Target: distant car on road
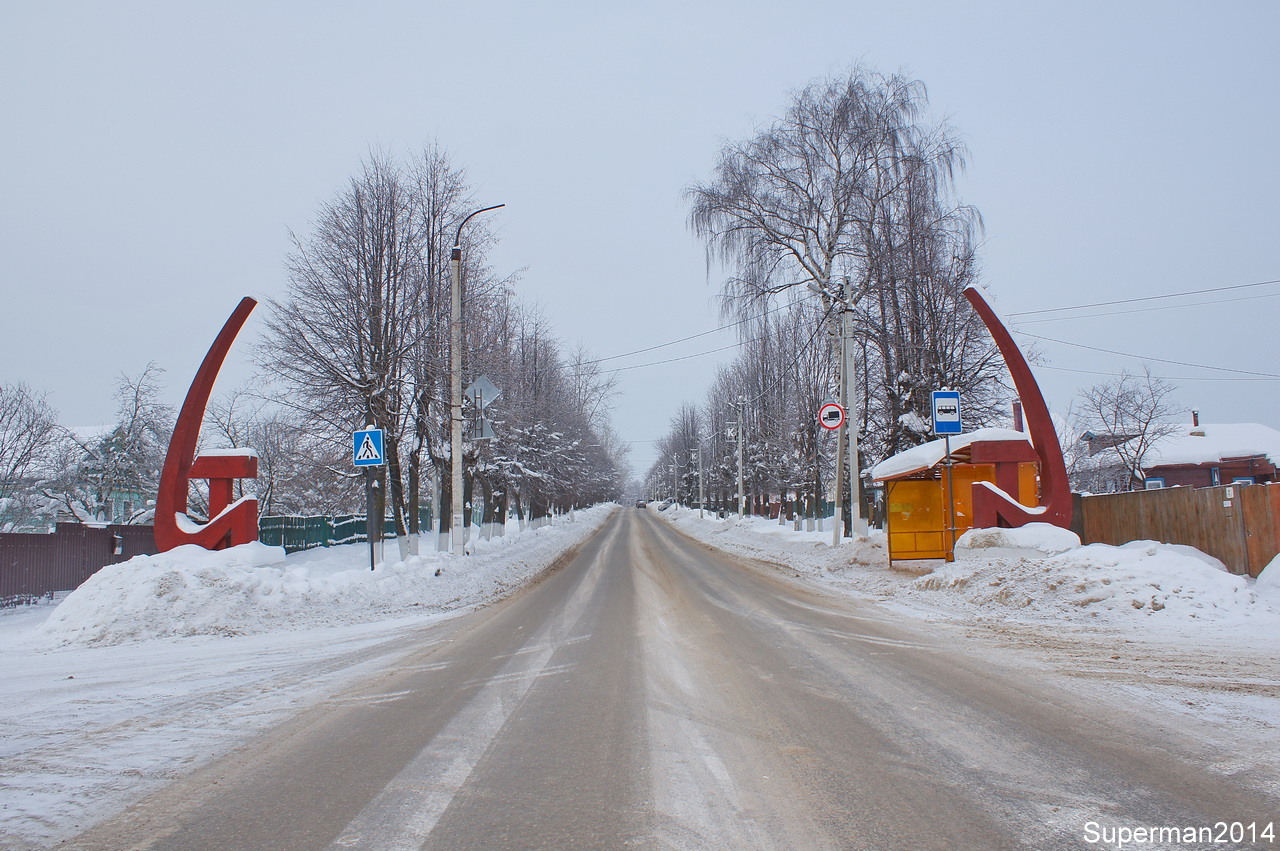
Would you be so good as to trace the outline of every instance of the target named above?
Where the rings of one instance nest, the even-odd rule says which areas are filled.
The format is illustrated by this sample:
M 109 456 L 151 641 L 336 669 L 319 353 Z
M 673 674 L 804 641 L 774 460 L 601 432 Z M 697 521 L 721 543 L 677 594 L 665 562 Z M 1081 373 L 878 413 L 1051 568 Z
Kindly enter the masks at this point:
M 636 508 L 641 509 L 647 508 L 647 503 L 642 500 L 636 502 Z

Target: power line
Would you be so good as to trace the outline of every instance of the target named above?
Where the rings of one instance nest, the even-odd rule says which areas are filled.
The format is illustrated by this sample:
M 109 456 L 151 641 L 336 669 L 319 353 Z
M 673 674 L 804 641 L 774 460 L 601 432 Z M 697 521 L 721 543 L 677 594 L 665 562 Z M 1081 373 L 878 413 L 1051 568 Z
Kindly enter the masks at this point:
M 1018 325 L 1037 324 L 1042 323 L 1094 318 L 1186 308 L 1195 306 L 1216 305 L 1244 301 L 1275 298 L 1280 297 L 1280 292 L 1262 295 L 1241 297 L 1230 299 L 1222 299 L 1174 305 L 1167 305 L 1119 311 L 1112 311 L 1100 313 L 1044 318 L 1019 322 Z
M 744 344 L 758 341 L 760 337 L 750 340 L 745 340 L 715 349 L 684 356 L 646 363 L 622 367 L 603 371 L 609 374 L 625 371 L 681 361 L 716 353 L 736 348 Z
M 1118 352 L 1114 349 L 1095 346 L 1087 346 L 1083 343 L 1074 343 L 1049 337 L 1040 337 L 1027 331 L 1015 331 L 1016 334 L 1050 343 L 1058 343 L 1062 346 L 1087 349 L 1092 352 L 1101 352 L 1107 354 L 1116 354 L 1121 357 L 1131 357 L 1139 361 L 1156 361 L 1162 363 L 1171 363 L 1175 366 L 1188 366 L 1198 370 L 1215 370 L 1221 372 L 1237 372 L 1241 375 L 1255 375 L 1268 379 L 1280 379 L 1274 372 L 1254 372 L 1250 370 L 1235 370 L 1228 366 L 1208 366 L 1203 363 L 1189 363 L 1185 361 L 1171 361 L 1167 358 L 1161 357 L 1150 357 L 1145 354 L 1134 354 L 1127 352 Z
M 1008 318 L 1023 316 L 1066 311 L 1141 302 L 1193 295 L 1255 287 L 1276 284 L 1280 284 L 1280 279 L 1244 284 L 1202 289 L 1168 294 L 1077 305 L 1069 307 L 1052 308 L 1008 314 Z
M 1221 382 L 1225 381 L 1242 382 L 1266 382 L 1280 380 L 1280 377 L 1274 378 L 1266 378 L 1262 377 L 1252 378 L 1221 377 L 1217 376 L 1208 377 L 1204 376 L 1198 377 L 1154 376 L 1153 377 L 1169 381 L 1210 381 Z M 1038 365 L 1035 369 L 1040 369 L 1110 377 L 1122 377 L 1121 373 L 1042 365 Z
M 764 311 L 763 313 L 706 331 L 675 340 L 620 354 L 583 362 L 583 366 L 590 365 L 652 351 L 707 336 L 721 331 L 736 327 L 766 316 L 790 306 L 789 304 L 782 304 Z

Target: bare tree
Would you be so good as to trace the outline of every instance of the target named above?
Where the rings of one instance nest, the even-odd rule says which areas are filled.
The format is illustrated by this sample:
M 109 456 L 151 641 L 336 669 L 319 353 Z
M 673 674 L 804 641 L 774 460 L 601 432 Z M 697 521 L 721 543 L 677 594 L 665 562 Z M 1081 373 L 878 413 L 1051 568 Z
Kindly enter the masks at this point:
M 927 95 L 922 82 L 858 67 L 846 75 L 813 83 L 798 93 L 783 116 L 749 140 L 724 146 L 712 179 L 687 189 L 692 230 L 707 243 L 708 264 L 723 262 L 731 272 L 721 288 L 726 310 L 741 319 L 765 314 L 776 295 L 804 286 L 817 293 L 820 309 L 812 314 L 833 347 L 822 355 L 833 358 L 841 308 L 853 310 L 862 405 L 859 425 L 868 443 L 861 449 L 874 458 L 893 454 L 925 439 L 914 426 L 928 417 L 930 391 L 948 386 L 965 392 L 970 420 L 978 426 L 992 415 L 1003 375 L 999 358 L 961 292 L 976 280 L 974 245 L 981 222 L 976 211 L 954 199 L 954 175 L 966 164 L 966 150 L 948 124 L 927 120 Z M 812 336 L 801 332 L 791 342 L 798 347 Z M 834 386 L 822 390 L 822 395 L 834 395 Z
M 1115 380 L 1095 385 L 1081 392 L 1079 412 L 1090 431 L 1086 437 L 1091 445 L 1089 455 L 1104 453 L 1115 457 L 1127 478 L 1129 489 L 1141 488 L 1145 480 L 1144 468 L 1147 456 L 1158 441 L 1172 433 L 1176 427 L 1168 421 L 1174 412 L 1171 397 L 1176 388 L 1163 378 L 1153 375 L 1149 366 L 1145 366 L 1141 375 L 1124 370 Z
M 413 315 L 420 302 L 421 221 L 417 213 L 417 194 L 402 172 L 386 155 L 372 154 L 344 192 L 323 207 L 313 233 L 306 241 L 295 236 L 295 249 L 290 258 L 288 297 L 273 303 L 267 322 L 269 343 L 261 350 L 263 367 L 287 383 L 295 407 L 330 427 L 336 443 L 355 429 L 370 424 L 385 431 L 385 488 L 379 490 L 391 507 L 402 540 L 406 527 L 401 448 L 411 411 L 412 378 L 410 364 L 420 330 Z M 374 504 L 374 514 L 381 516 L 384 503 Z
M 78 435 L 66 429 L 55 460 L 60 473 L 43 487 L 45 495 L 81 522 L 107 522 L 146 523 L 152 520 L 160 473 L 173 427 L 173 411 L 161 401 L 161 368 L 150 362 L 136 377 L 120 375 L 115 395 L 118 404 L 116 424 L 104 434 Z
M 0 385 L 0 530 L 7 531 L 24 526 L 38 511 L 39 480 L 47 465 L 59 436 L 56 421 L 56 413 L 48 403 L 45 395 L 36 393 L 24 383 Z
M 259 363 L 285 385 L 279 401 L 295 413 L 290 418 L 336 447 L 348 440 L 352 428 L 372 423 L 386 432 L 385 494 L 395 519 L 402 557 L 417 551 L 418 517 L 424 489 L 431 487 L 436 519 L 448 514 L 438 508 L 451 502 L 449 365 L 450 249 L 474 203 L 465 176 L 437 146 L 430 146 L 405 169 L 380 154 L 372 157 L 346 190 L 324 207 L 309 239 L 295 238 L 288 298 L 273 305 Z M 563 365 L 558 343 L 516 305 L 510 278 L 499 277 L 486 263 L 486 251 L 494 236 L 478 219 L 463 231 L 463 381 L 487 374 L 503 391 L 502 404 L 493 410 L 496 439 L 472 432 L 463 445 L 465 501 L 494 515 L 504 512 L 509 497 L 516 493 L 536 516 L 599 494 L 612 456 L 601 456 L 607 404 L 583 411 L 583 394 L 612 392 L 607 379 L 587 371 L 576 381 Z M 464 416 L 475 421 L 476 411 L 464 407 Z

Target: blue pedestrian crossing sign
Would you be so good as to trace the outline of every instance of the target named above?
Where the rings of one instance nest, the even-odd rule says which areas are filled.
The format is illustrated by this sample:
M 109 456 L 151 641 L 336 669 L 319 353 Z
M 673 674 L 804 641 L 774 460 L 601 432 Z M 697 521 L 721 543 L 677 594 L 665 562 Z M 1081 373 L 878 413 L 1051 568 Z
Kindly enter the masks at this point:
M 384 433 L 382 429 L 368 429 L 354 432 L 353 437 L 353 462 L 356 467 L 379 466 L 384 465 L 385 461 L 384 448 Z
M 960 393 L 956 391 L 932 391 L 932 408 L 933 430 L 936 435 L 950 435 L 962 433 L 962 429 L 960 409 Z

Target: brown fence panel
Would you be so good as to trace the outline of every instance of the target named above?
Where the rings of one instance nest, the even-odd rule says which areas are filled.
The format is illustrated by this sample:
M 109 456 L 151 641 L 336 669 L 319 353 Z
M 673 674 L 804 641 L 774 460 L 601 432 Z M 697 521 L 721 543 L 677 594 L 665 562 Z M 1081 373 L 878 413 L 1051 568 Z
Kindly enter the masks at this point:
M 1248 571 L 1250 576 L 1257 577 L 1261 572 L 1280 551 L 1280 484 L 1245 486 L 1241 499 L 1248 556 Z
M 1120 545 L 1135 540 L 1148 540 L 1192 546 L 1221 560 L 1232 572 L 1257 576 L 1275 554 L 1280 551 L 1280 485 L 1233 485 L 1199 489 L 1180 487 L 1126 493 L 1085 496 L 1080 501 L 1084 542 Z
M 141 554 L 152 554 L 156 551 L 152 526 L 121 526 L 93 527 L 72 523 L 58 523 L 55 532 L 46 534 L 12 533 L 0 534 L 0 604 L 22 602 L 61 591 L 73 590 L 104 566 L 120 562 Z

